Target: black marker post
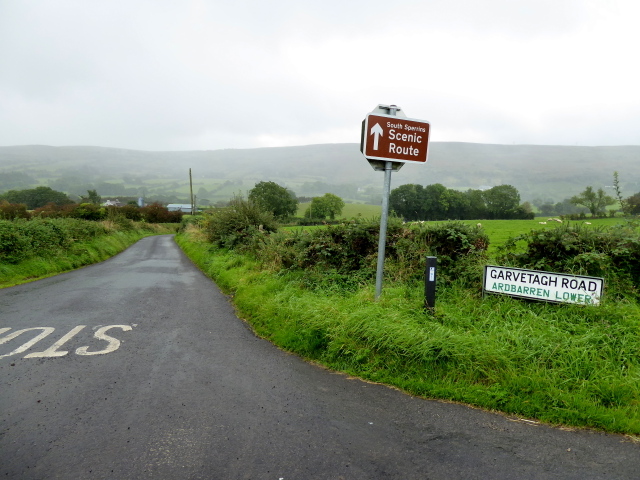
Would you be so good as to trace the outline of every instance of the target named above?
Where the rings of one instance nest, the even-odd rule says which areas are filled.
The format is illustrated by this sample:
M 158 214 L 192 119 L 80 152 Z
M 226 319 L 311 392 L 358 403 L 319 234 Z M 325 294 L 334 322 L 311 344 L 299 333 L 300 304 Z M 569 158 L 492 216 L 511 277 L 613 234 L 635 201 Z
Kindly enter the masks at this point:
M 427 256 L 426 259 L 425 282 L 425 308 L 432 313 L 435 311 L 436 285 L 437 261 L 437 257 L 433 256 Z

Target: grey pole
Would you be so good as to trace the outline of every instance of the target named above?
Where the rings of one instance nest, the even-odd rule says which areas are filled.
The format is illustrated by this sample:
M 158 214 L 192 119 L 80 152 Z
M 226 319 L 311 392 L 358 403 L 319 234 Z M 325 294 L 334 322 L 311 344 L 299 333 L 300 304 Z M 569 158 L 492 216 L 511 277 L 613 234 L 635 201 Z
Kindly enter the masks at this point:
M 191 215 L 194 215 L 194 198 L 193 194 L 192 175 L 191 168 L 189 168 L 190 194 L 191 211 Z
M 384 265 L 386 242 L 386 234 L 387 228 L 390 190 L 392 166 L 392 161 L 386 161 L 385 163 L 383 192 L 381 218 L 379 238 L 376 280 L 375 300 L 378 300 L 381 294 Z M 396 115 L 396 105 L 391 105 L 389 109 L 389 115 Z

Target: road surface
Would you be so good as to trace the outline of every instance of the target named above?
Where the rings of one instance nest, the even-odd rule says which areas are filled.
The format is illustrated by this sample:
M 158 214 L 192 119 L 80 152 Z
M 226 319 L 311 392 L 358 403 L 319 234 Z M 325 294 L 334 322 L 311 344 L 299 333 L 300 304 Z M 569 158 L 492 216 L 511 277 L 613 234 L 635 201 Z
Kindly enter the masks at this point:
M 640 445 L 622 436 L 582 431 L 564 431 L 458 405 L 416 398 L 387 387 L 368 383 L 331 372 L 286 353 L 254 335 L 236 315 L 227 298 L 181 252 L 170 236 L 148 237 L 106 262 L 32 283 L 0 290 L 0 421 L 0 478 L 33 479 L 264 479 L 281 480 L 330 479 L 634 479 L 640 478 Z

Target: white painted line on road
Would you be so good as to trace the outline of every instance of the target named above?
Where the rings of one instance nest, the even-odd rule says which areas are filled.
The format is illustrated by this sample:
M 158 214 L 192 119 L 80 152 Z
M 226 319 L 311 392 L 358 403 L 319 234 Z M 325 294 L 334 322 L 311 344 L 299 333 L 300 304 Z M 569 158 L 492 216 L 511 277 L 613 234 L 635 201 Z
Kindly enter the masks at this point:
M 89 352 L 87 346 L 81 347 L 76 350 L 76 354 L 81 355 L 93 355 L 104 354 L 112 352 L 118 349 L 120 345 L 120 341 L 119 340 L 105 334 L 106 331 L 113 328 L 119 328 L 124 331 L 128 331 L 132 330 L 132 327 L 128 325 L 112 325 L 99 328 L 94 334 L 94 337 L 109 342 L 108 346 L 104 349 L 99 351 Z
M 66 355 L 70 352 L 66 351 L 59 351 L 58 349 L 79 332 L 86 327 L 85 325 L 81 325 L 75 327 L 56 342 L 52 346 L 45 350 L 41 352 L 34 352 L 27 355 L 23 358 L 26 358 L 57 357 Z
M 105 333 L 112 329 L 116 328 L 126 332 L 132 330 L 132 326 L 128 325 L 108 325 L 97 328 L 94 333 L 93 337 L 107 342 L 106 347 L 100 350 L 90 351 L 88 346 L 81 346 L 75 350 L 76 355 L 86 356 L 106 354 L 113 352 L 120 347 L 121 341 Z M 33 338 L 6 354 L 0 355 L 0 358 L 8 357 L 22 353 L 33 347 L 37 343 L 55 331 L 54 327 L 32 327 L 18 330 L 0 338 L 0 345 L 7 343 L 25 333 L 35 331 L 41 332 Z M 23 358 L 42 358 L 61 357 L 69 354 L 69 350 L 61 350 L 61 347 L 68 342 L 86 327 L 86 325 L 79 325 L 74 327 L 48 348 L 42 351 L 29 353 Z M 12 329 L 4 327 L 0 329 L 0 336 Z
M 4 355 L 0 355 L 0 358 L 8 357 L 9 356 L 24 352 L 30 348 L 36 343 L 53 332 L 55 329 L 51 327 L 34 327 L 32 328 L 23 329 L 12 333 L 1 339 L 0 340 L 0 345 L 5 343 L 17 337 L 23 333 L 36 330 L 41 330 L 41 333 L 29 341 L 9 353 Z

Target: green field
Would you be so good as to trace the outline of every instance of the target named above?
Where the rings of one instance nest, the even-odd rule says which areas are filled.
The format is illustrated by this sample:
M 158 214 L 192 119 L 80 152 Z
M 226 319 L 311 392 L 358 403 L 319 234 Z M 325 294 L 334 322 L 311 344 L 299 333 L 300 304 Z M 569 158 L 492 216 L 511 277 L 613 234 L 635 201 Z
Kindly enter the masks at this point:
M 341 214 L 336 218 L 341 219 L 350 219 L 355 217 L 370 218 L 380 216 L 381 212 L 381 206 L 357 203 L 346 203 Z M 296 214 L 297 217 L 303 217 L 311 202 L 307 202 L 298 204 L 298 210 Z
M 502 245 L 510 238 L 529 232 L 534 229 L 552 229 L 561 224 L 555 221 L 549 221 L 549 217 L 537 217 L 533 220 L 463 220 L 462 223 L 473 225 L 480 224 L 490 239 L 489 252 L 492 253 L 496 251 L 497 247 Z M 338 218 L 349 219 L 357 217 L 368 218 L 373 218 L 380 215 L 380 206 L 357 204 L 346 204 L 342 215 Z M 586 220 L 574 221 L 568 221 L 568 223 L 585 225 L 591 228 L 605 227 L 620 224 L 626 221 L 621 218 L 587 218 Z M 317 228 L 323 228 L 323 226 L 306 226 L 304 227 L 281 227 L 285 230 L 311 230 Z M 429 225 L 446 222 L 411 222 L 415 224 L 423 223 Z M 298 214 L 300 216 L 301 207 L 299 207 Z
M 533 220 L 466 220 L 461 222 L 473 225 L 480 224 L 490 238 L 489 252 L 494 252 L 498 246 L 502 245 L 510 238 L 529 232 L 534 229 L 552 229 L 557 227 L 560 223 L 553 221 L 548 221 L 549 217 L 538 217 Z M 625 221 L 621 218 L 612 218 L 592 219 L 588 219 L 579 221 L 567 221 L 563 223 L 580 224 L 593 228 L 617 225 Z M 427 222 L 430 223 L 443 223 L 441 222 Z M 547 222 L 543 225 L 539 222 Z

